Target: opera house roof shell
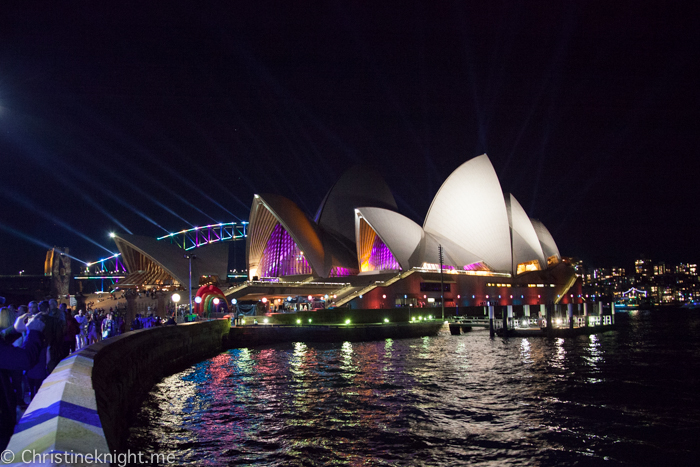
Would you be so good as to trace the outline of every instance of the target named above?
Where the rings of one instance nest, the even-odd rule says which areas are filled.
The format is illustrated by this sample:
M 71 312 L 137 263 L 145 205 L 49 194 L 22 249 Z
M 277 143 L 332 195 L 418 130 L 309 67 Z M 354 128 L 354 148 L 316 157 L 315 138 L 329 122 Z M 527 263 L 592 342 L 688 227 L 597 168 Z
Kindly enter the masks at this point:
M 331 277 L 408 270 L 416 268 L 440 270 L 440 245 L 443 268 L 466 273 L 518 275 L 527 272 L 543 270 L 560 262 L 561 257 L 553 237 L 541 222 L 530 219 L 515 197 L 502 191 L 497 175 L 488 157 L 484 154 L 462 164 L 445 181 L 435 196 L 422 226 L 399 213 L 393 195 L 383 179 L 373 172 L 361 167 L 354 167 L 344 174 L 326 195 L 314 219 L 309 218 L 295 203 L 279 195 L 263 194 L 254 196 L 246 246 L 246 253 L 250 278 L 294 276 Z

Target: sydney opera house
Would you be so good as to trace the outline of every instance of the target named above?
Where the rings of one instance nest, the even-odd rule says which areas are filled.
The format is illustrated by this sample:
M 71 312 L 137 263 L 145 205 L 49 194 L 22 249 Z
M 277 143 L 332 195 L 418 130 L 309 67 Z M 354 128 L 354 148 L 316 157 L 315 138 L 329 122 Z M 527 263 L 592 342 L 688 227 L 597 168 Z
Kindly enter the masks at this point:
M 295 203 L 278 195 L 256 195 L 252 204 L 246 249 L 250 284 L 236 292 L 253 298 L 265 295 L 268 300 L 283 301 L 293 295 L 293 282 L 301 289 L 316 283 L 330 289 L 323 296 L 327 304 L 357 308 L 381 308 L 399 306 L 437 306 L 443 297 L 447 306 L 468 306 L 491 302 L 502 304 L 537 304 L 553 302 L 566 303 L 580 295 L 572 268 L 563 262 L 554 239 L 542 223 L 529 217 L 513 195 L 503 193 L 493 166 L 485 154 L 463 163 L 445 181 L 434 198 L 422 226 L 398 212 L 396 201 L 386 183 L 377 175 L 357 166 L 345 173 L 329 191 L 313 219 L 308 218 Z
M 571 267 L 563 261 L 553 237 L 542 223 L 530 218 L 514 196 L 503 192 L 495 171 L 488 157 L 483 154 L 462 164 L 444 182 L 434 198 L 422 226 L 401 214 L 390 189 L 379 175 L 362 167 L 355 167 L 346 172 L 327 193 L 314 217 L 309 217 L 291 200 L 276 194 L 255 194 L 246 233 L 247 282 L 223 290 L 228 299 L 259 301 L 274 309 L 330 307 L 377 308 L 440 306 L 443 299 L 445 307 L 483 305 L 487 302 L 502 305 L 526 305 L 580 302 L 580 285 Z M 139 239 L 139 246 L 123 236 L 116 241 L 124 257 L 136 261 L 146 257 L 153 274 L 184 284 L 185 265 L 182 261 L 168 260 L 170 245 L 158 244 L 158 259 L 151 254 L 154 243 Z M 198 263 L 196 274 L 226 274 L 222 244 L 198 249 L 209 250 Z

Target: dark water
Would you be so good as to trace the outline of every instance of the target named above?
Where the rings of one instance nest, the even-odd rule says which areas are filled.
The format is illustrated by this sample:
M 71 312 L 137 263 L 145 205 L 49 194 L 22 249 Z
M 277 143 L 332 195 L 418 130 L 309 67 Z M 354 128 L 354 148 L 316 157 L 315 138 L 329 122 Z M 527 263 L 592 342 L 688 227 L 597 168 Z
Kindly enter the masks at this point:
M 700 465 L 700 311 L 655 310 L 617 317 L 619 330 L 597 335 L 562 339 L 530 338 L 490 339 L 487 330 L 460 336 L 442 334 L 436 337 L 357 343 L 319 344 L 294 343 L 271 347 L 232 350 L 166 379 L 155 388 L 144 405 L 128 442 L 132 450 L 175 454 L 179 464 L 224 465 Z

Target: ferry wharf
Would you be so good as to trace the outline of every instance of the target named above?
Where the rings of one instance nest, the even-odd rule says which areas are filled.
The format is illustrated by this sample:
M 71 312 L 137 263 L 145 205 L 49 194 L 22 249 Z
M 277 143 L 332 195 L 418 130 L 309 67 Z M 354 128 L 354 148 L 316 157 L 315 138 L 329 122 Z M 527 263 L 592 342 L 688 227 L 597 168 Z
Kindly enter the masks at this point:
M 613 330 L 615 326 L 614 305 L 606 308 L 602 302 L 560 305 L 556 304 L 533 306 L 523 306 L 523 316 L 516 317 L 512 306 L 489 306 L 483 307 L 485 316 L 454 316 L 449 318 L 449 327 L 451 335 L 459 335 L 464 332 L 468 332 L 475 328 L 485 328 L 489 329 L 491 336 L 508 337 L 565 337 L 579 335 L 588 335 Z M 535 312 L 538 316 L 530 316 L 531 312 Z

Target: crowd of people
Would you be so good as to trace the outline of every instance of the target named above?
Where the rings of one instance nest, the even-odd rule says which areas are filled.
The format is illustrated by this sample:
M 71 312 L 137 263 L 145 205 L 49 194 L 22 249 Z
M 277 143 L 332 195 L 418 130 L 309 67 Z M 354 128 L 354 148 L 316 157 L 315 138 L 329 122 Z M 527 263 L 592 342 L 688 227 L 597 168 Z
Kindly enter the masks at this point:
M 56 300 L 32 301 L 27 304 L 16 307 L 12 304 L 5 306 L 5 298 L 0 298 L 0 363 L 0 451 L 7 445 L 19 417 L 36 394 L 44 379 L 49 375 L 62 359 L 84 347 L 129 331 L 176 323 L 172 318 L 166 321 L 151 313 L 147 316 L 138 315 L 129 325 L 125 321 L 125 310 L 108 309 L 80 310 L 76 312 L 63 303 Z

